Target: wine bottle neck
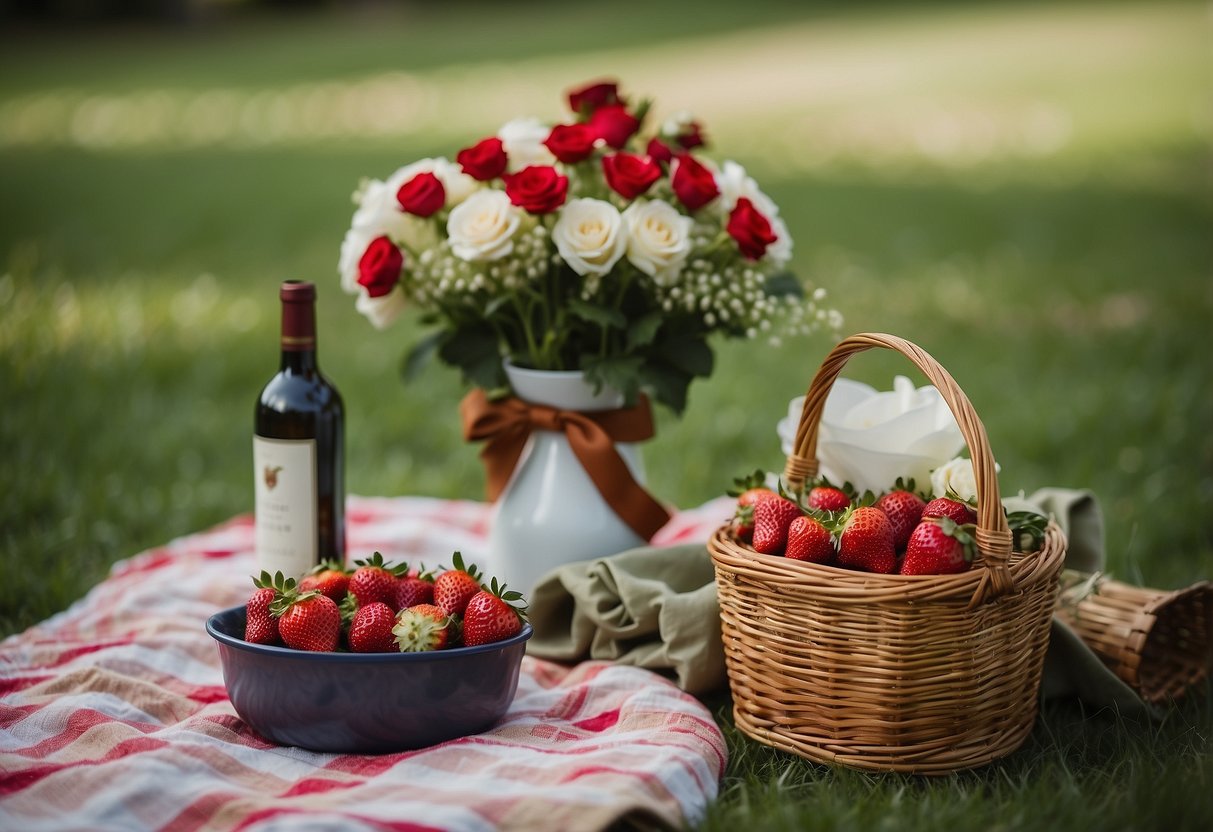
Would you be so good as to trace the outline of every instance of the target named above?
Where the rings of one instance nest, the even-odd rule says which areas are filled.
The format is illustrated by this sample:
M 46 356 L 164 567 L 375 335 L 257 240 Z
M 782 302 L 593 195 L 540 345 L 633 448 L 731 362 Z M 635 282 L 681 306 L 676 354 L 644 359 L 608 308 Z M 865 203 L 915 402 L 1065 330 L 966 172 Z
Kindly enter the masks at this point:
M 288 282 L 281 293 L 282 305 L 281 347 L 283 369 L 309 370 L 316 368 L 316 338 L 314 290 L 310 284 Z

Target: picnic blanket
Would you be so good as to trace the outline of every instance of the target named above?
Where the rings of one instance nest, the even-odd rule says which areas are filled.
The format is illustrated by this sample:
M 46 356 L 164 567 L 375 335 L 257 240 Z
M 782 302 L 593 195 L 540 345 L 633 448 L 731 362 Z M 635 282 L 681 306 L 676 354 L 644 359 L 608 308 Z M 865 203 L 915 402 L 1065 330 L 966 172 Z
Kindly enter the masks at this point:
M 70 609 L 0 644 L 0 830 L 51 830 L 390 829 L 394 830 L 599 829 L 614 825 L 681 827 L 698 819 L 715 796 L 726 761 L 725 742 L 708 709 L 668 680 L 646 669 L 598 660 L 565 665 L 526 656 L 515 701 L 500 725 L 483 734 L 412 752 L 370 756 L 323 754 L 268 744 L 242 723 L 227 700 L 215 645 L 203 628 L 211 613 L 243 602 L 251 590 L 253 531 L 251 517 L 241 516 L 214 529 L 179 539 L 116 564 L 110 576 Z M 349 549 L 356 558 L 379 549 L 387 559 L 446 563 L 457 548 L 471 561 L 484 562 L 490 508 L 486 504 L 418 498 L 351 498 L 348 511 Z M 676 515 L 655 542 L 684 542 L 712 527 L 711 512 Z

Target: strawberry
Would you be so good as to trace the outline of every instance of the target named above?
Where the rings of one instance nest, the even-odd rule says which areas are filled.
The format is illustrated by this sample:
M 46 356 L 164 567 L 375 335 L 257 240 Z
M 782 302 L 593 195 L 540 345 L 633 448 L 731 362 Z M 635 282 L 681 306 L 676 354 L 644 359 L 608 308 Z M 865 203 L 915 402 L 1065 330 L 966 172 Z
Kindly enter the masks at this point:
M 734 536 L 740 540 L 748 542 L 752 539 L 754 528 L 754 508 L 758 503 L 777 496 L 772 490 L 765 488 L 754 488 L 744 492 L 739 496 L 737 509 L 731 523 L 731 528 Z
M 443 649 L 452 639 L 453 622 L 450 615 L 443 609 L 433 604 L 420 604 L 400 611 L 397 615 L 392 630 L 398 650 L 402 652 L 419 652 Z
M 765 554 L 782 554 L 787 544 L 789 527 L 796 518 L 802 516 L 802 511 L 796 503 L 783 497 L 776 496 L 760 502 L 754 506 L 754 519 L 753 548 L 758 552 Z
M 300 650 L 326 652 L 335 651 L 340 636 L 341 616 L 338 606 L 333 600 L 317 591 L 303 593 L 291 592 L 278 599 L 270 609 L 277 616 L 279 629 L 283 642 L 289 647 Z
M 434 582 L 434 603 L 445 611 L 447 615 L 462 615 L 471 597 L 482 589 L 479 582 L 481 575 L 474 565 L 465 567 L 461 553 L 457 551 L 453 555 L 453 569 L 445 571 L 438 575 Z
M 813 509 L 830 512 L 835 512 L 847 509 L 851 504 L 850 498 L 843 490 L 830 486 L 823 485 L 811 488 L 806 499 L 806 505 L 809 509 Z
M 910 536 L 900 573 L 904 575 L 949 574 L 967 571 L 973 557 L 974 540 L 970 532 L 973 526 L 960 526 L 948 518 L 926 518 L 917 525 Z
M 408 567 L 402 566 L 392 566 L 385 563 L 380 553 L 376 552 L 368 559 L 355 561 L 357 568 L 350 578 L 348 590 L 354 595 L 360 606 L 376 602 L 393 603 L 397 576 Z
M 926 504 L 924 500 L 910 490 L 897 489 L 882 495 L 873 506 L 885 513 L 889 520 L 893 530 L 895 548 L 899 550 L 904 548 L 912 532 L 919 522 Z
M 373 602 L 359 608 L 354 617 L 348 635 L 349 646 L 353 652 L 364 653 L 397 652 L 398 648 L 393 630 L 396 620 L 396 613 L 389 605 L 382 602 Z
M 345 597 L 349 588 L 350 576 L 341 564 L 330 560 L 323 561 L 300 580 L 298 584 L 300 591 L 318 591 L 340 604 Z
M 246 603 L 246 622 L 244 640 L 255 644 L 277 644 L 281 641 L 277 619 L 271 614 L 271 606 L 285 591 L 293 591 L 295 584 L 294 579 L 285 579 L 282 573 L 278 571 L 272 579 L 268 572 L 263 570 L 260 577 L 252 579 L 256 588 Z
M 394 609 L 400 610 L 423 603 L 432 603 L 434 598 L 434 588 L 433 577 L 429 572 L 411 571 L 397 580 L 394 593 Z
M 944 497 L 933 499 L 926 504 L 922 513 L 922 518 L 939 517 L 945 517 L 960 525 L 976 523 L 976 514 L 967 504 L 953 499 Z
M 896 570 L 896 552 L 893 540 L 893 529 L 886 515 L 874 506 L 862 506 L 848 510 L 840 522 L 842 530 L 839 536 L 838 563 L 843 566 L 870 572 L 889 574 Z
M 521 593 L 514 591 L 506 591 L 505 584 L 498 586 L 497 579 L 493 578 L 489 587 L 480 591 L 469 600 L 464 616 L 463 627 L 464 645 L 471 646 L 492 643 L 513 637 L 521 631 L 526 607 L 516 607 L 511 603 L 522 598 Z
M 834 557 L 834 542 L 830 531 L 817 519 L 808 515 L 803 515 L 793 520 L 788 530 L 785 556 L 792 559 L 817 563 L 825 563 Z
M 752 538 L 754 528 L 753 517 L 753 508 L 759 502 L 778 495 L 764 484 L 766 479 L 764 472 L 760 469 L 745 477 L 734 479 L 735 488 L 728 491 L 728 495 L 737 497 L 737 508 L 730 524 L 733 535 L 742 542 L 749 542 Z

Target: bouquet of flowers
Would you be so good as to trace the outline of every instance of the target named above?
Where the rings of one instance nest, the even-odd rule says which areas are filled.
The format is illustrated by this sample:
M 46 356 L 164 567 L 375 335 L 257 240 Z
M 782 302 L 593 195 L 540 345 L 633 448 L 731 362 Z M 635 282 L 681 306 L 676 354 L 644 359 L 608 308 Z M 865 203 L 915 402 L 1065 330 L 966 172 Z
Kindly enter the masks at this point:
M 389 325 L 409 306 L 422 310 L 424 322 L 439 326 L 411 350 L 404 365 L 408 374 L 431 355 L 460 368 L 467 382 L 492 390 L 505 387 L 502 359 L 536 370 L 581 370 L 593 384 L 613 386 L 632 400 L 642 389 L 677 412 L 684 409 L 689 382 L 712 372 L 711 334 L 750 339 L 809 333 L 824 325 L 838 329 L 838 314 L 821 306 L 824 290 L 810 292 L 787 270 L 793 242 L 777 206 L 739 164 L 727 160 L 720 166 L 700 153 L 706 142 L 701 125 L 687 113 L 672 115 L 651 133 L 644 129 L 652 102 L 629 103 L 613 82 L 598 82 L 568 93 L 570 118 L 554 126 L 522 117 L 456 154 L 455 161 L 429 157 L 403 167 L 384 180 L 365 180 L 353 197 L 357 207 L 340 251 L 339 268 L 343 289 L 357 296 L 356 307 L 380 329 Z

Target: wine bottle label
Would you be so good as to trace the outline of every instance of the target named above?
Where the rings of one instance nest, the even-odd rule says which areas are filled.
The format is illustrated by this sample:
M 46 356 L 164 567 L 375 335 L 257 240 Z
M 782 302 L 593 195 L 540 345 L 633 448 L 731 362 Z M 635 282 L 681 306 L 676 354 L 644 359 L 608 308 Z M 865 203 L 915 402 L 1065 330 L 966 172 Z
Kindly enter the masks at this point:
M 255 485 L 255 544 L 258 575 L 262 569 L 272 574 L 280 570 L 284 576 L 298 578 L 318 562 L 316 440 L 279 440 L 254 435 L 253 441 Z

